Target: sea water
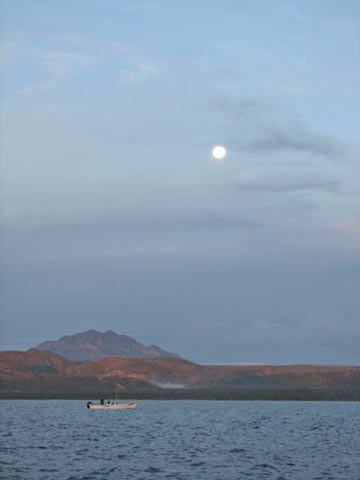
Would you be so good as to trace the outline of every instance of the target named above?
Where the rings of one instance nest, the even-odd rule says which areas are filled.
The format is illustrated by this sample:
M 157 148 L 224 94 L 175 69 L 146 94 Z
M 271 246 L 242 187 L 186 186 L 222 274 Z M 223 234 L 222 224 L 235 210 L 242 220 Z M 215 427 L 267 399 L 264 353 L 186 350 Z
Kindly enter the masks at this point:
M 69 480 L 174 479 L 236 480 L 240 479 L 315 480 L 360 480 L 360 403 L 340 402 L 177 401 L 140 401 L 136 410 L 99 411 L 86 409 L 86 401 L 55 401 L 1 401 L 0 466 L 2 479 L 26 480 L 57 479 Z

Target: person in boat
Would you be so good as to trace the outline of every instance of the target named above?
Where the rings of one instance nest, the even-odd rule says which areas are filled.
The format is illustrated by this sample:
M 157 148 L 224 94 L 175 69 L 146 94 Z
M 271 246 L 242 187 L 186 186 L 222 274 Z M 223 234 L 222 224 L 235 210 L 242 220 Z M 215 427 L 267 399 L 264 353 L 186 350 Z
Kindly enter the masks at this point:
M 103 405 L 104 405 L 104 400 L 102 397 L 100 400 L 100 404 Z

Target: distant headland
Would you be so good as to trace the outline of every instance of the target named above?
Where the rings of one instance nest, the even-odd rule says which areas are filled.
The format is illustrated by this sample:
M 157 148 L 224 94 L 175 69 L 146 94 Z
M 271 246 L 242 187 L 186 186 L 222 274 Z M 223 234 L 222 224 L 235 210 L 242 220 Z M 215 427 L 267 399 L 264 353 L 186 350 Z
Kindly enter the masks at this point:
M 182 399 L 295 400 L 360 400 L 360 367 L 349 366 L 291 365 L 282 366 L 256 365 L 223 366 L 219 365 L 200 365 L 186 360 L 157 346 L 145 346 L 133 338 L 110 331 L 102 333 L 95 330 L 90 330 L 85 332 L 63 337 L 56 341 L 44 341 L 38 347 L 25 351 L 0 351 L 0 398 L 93 398 L 111 396 L 116 389 L 120 398 Z

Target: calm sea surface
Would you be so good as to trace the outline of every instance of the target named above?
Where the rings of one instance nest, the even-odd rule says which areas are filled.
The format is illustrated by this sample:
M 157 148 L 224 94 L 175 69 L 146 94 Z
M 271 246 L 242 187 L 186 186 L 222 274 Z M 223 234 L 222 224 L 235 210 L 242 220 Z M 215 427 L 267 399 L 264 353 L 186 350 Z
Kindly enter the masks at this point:
M 360 480 L 360 403 L 324 402 L 227 402 L 195 401 L 141 401 L 135 411 L 96 411 L 86 409 L 86 401 L 1 401 L 0 468 L 2 479 L 100 480 L 131 479 L 196 479 L 219 480 L 246 479 L 308 480 L 333 479 Z

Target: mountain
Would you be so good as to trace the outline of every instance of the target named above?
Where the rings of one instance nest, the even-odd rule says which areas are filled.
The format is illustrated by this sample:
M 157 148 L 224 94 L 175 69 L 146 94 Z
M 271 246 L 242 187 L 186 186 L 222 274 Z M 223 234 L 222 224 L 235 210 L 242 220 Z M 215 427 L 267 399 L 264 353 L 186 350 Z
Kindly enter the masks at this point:
M 104 333 L 93 330 L 89 330 L 84 332 L 62 337 L 58 340 L 54 341 L 43 341 L 37 348 L 41 350 L 49 351 L 69 359 L 77 362 L 90 361 L 108 357 L 117 356 L 133 358 L 143 357 L 148 358 L 177 357 L 177 355 L 166 351 L 156 346 L 145 346 L 131 337 L 124 335 L 119 335 L 110 330 Z
M 0 398 L 89 398 L 112 397 L 116 389 L 120 392 L 118 396 L 141 398 L 203 398 L 226 399 L 275 399 L 360 400 L 360 367 L 304 365 L 276 366 L 256 365 L 248 366 L 219 366 L 199 365 L 177 357 L 143 358 L 110 357 L 79 364 L 47 351 L 32 349 L 25 352 L 14 351 L 0 352 Z

